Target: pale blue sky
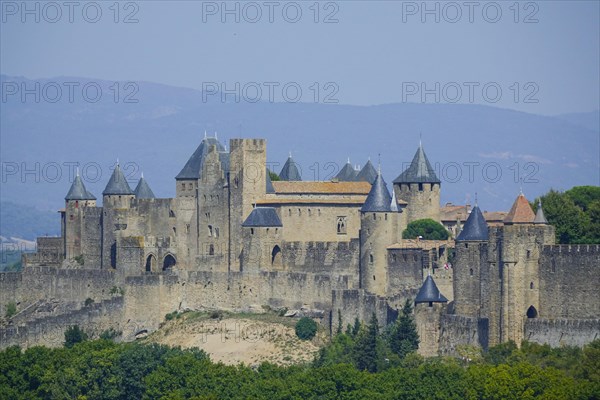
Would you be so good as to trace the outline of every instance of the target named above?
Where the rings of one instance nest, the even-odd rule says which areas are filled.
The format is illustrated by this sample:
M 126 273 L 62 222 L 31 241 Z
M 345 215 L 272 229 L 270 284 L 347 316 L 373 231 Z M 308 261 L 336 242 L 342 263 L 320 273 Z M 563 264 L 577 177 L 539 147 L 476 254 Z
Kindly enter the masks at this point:
M 74 23 L 69 23 L 68 8 L 62 7 L 62 17 L 54 24 L 44 20 L 54 18 L 54 11 L 40 3 L 40 23 L 34 21 L 35 15 L 25 15 L 27 21 L 21 22 L 22 10 L 14 10 L 21 2 L 2 1 L 0 70 L 3 74 L 39 78 L 59 76 L 80 76 L 111 80 L 147 81 L 201 89 L 204 82 L 225 82 L 231 87 L 236 82 L 298 82 L 306 91 L 313 82 L 335 82 L 340 90 L 335 96 L 343 104 L 367 105 L 407 101 L 420 102 L 420 94 L 403 96 L 403 82 L 425 83 L 429 87 L 455 82 L 464 89 L 459 101 L 468 103 L 467 81 L 481 84 L 474 92 L 474 102 L 548 115 L 599 109 L 600 65 L 599 1 L 557 1 L 519 2 L 519 22 L 515 23 L 514 2 L 498 2 L 503 15 L 496 24 L 484 20 L 483 8 L 487 7 L 487 18 L 493 18 L 496 10 L 486 2 L 478 2 L 473 15 L 474 23 L 469 22 L 468 8 L 460 1 L 462 16 L 456 23 L 449 23 L 457 11 L 446 3 L 429 2 L 427 7 L 440 9 L 440 22 L 436 23 L 432 14 L 422 23 L 420 9 L 413 15 L 408 15 L 414 5 L 421 7 L 422 2 L 344 1 L 320 4 L 320 20 L 333 11 L 338 23 L 314 23 L 314 2 L 299 2 L 303 15 L 296 24 L 285 21 L 282 7 L 287 6 L 288 17 L 295 15 L 290 2 L 275 2 L 274 23 L 269 22 L 268 9 L 264 2 L 257 2 L 264 14 L 256 24 L 245 21 L 243 10 L 246 3 L 239 3 L 241 23 L 235 23 L 231 14 L 225 24 L 221 22 L 221 9 L 214 15 L 204 15 L 214 4 L 220 9 L 222 2 L 166 1 L 138 1 L 124 9 L 126 3 L 121 3 L 119 21 L 134 10 L 138 23 L 114 23 L 113 1 L 99 2 L 102 12 L 101 20 L 94 24 L 85 21 L 82 14 L 83 1 L 74 11 Z M 481 86 L 495 81 L 503 92 L 499 102 L 492 104 L 482 96 Z M 532 97 L 538 103 L 524 103 L 525 94 L 538 90 Z M 514 81 L 520 84 L 519 99 L 515 102 Z M 246 18 L 252 18 L 255 10 L 246 6 Z M 530 13 L 538 23 L 522 22 Z M 88 8 L 88 17 L 93 18 L 95 10 Z M 442 102 L 457 95 L 449 92 Z M 430 103 L 435 100 L 431 94 L 425 100 Z M 235 7 L 236 2 L 228 2 L 228 7 Z M 523 88 L 527 82 L 535 85 Z

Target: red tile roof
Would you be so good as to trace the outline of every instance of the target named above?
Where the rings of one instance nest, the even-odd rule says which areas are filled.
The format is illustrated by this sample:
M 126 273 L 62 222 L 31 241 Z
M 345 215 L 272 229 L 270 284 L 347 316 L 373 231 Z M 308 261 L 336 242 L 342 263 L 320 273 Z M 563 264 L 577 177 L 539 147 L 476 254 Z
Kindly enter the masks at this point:
M 511 209 L 505 218 L 503 223 L 510 224 L 529 223 L 533 223 L 535 215 L 528 201 L 522 193 L 517 197 Z

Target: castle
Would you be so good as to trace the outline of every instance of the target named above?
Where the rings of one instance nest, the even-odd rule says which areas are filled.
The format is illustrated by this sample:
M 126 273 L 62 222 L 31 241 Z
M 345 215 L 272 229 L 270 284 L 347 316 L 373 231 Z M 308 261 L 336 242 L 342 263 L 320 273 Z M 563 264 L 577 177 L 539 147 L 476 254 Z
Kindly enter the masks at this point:
M 143 175 L 133 191 L 117 165 L 103 193 L 101 208 L 78 175 L 65 196 L 65 207 L 61 212 L 61 237 L 38 238 L 37 253 L 23 255 L 23 272 L 0 274 L 0 313 L 11 300 L 19 304 L 19 313 L 0 329 L 0 345 L 60 344 L 66 325 L 77 323 L 92 334 L 110 328 L 121 331 L 126 339 L 157 329 L 166 314 L 176 310 L 213 308 L 237 310 L 260 307 L 318 310 L 332 330 L 337 326 L 338 310 L 344 326 L 357 318 L 367 321 L 374 312 L 382 325 L 393 321 L 406 298 L 413 302 L 421 342 L 419 351 L 425 355 L 454 354 L 458 345 L 490 346 L 507 341 L 581 345 L 596 339 L 600 330 L 599 262 L 600 245 L 556 245 L 554 228 L 546 223 L 541 204 L 536 215 L 522 193 L 501 223 L 488 224 L 478 206 L 473 207 L 455 240 L 437 241 L 402 239 L 402 233 L 410 222 L 428 217 L 439 222 L 441 183 L 420 144 L 409 167 L 393 181 L 391 194 L 381 174 L 369 161 L 359 172 L 348 162 L 332 181 L 303 181 L 291 154 L 279 175 L 280 181 L 272 180 L 266 166 L 266 141 L 262 139 L 231 139 L 228 151 L 216 138 L 205 137 L 175 178 L 176 198 L 156 199 Z

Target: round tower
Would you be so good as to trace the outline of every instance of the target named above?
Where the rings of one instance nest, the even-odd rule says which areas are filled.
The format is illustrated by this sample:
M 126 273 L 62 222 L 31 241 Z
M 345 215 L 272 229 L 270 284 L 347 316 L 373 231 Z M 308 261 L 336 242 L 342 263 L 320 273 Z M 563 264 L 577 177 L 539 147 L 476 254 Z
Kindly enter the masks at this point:
M 420 289 L 415 299 L 415 322 L 417 326 L 417 331 L 419 335 L 419 342 L 418 353 L 427 357 L 437 356 L 439 351 L 439 347 L 441 328 L 441 316 L 445 310 L 445 306 L 448 301 L 446 297 L 440 292 L 432 277 L 428 275 Z
M 398 241 L 398 226 L 400 213 L 395 205 L 380 172 L 379 171 L 365 202 L 360 211 L 361 219 L 360 242 L 360 286 L 368 292 L 383 296 L 387 295 L 388 278 L 387 273 L 387 247 Z
M 405 209 L 407 224 L 419 219 L 430 218 L 436 221 L 440 222 L 440 190 L 441 182 L 438 178 L 427 157 L 421 143 L 409 167 L 396 178 L 393 182 L 396 197 L 408 203 Z
M 82 256 L 83 252 L 81 244 L 84 227 L 84 209 L 87 207 L 96 207 L 96 197 L 86 189 L 78 170 L 77 174 L 72 184 L 70 189 L 65 198 L 65 210 L 62 214 L 62 234 L 64 242 L 64 247 L 63 251 L 67 261 Z
M 456 239 L 456 255 L 453 269 L 455 314 L 479 317 L 482 306 L 482 288 L 483 282 L 488 282 L 487 271 L 488 226 L 477 204 L 475 204 L 462 230 Z

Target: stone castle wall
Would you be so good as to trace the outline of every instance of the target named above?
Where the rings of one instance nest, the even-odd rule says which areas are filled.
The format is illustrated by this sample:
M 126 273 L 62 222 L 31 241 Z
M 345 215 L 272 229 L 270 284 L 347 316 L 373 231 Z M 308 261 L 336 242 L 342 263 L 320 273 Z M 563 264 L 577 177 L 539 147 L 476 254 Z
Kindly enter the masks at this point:
M 547 344 L 553 347 L 568 346 L 576 346 L 581 347 L 600 337 L 600 319 L 552 319 L 536 318 L 534 319 L 526 319 L 524 322 L 525 340 L 541 344 Z
M 441 331 L 439 343 L 439 355 L 457 355 L 457 346 L 463 345 L 476 346 L 487 350 L 488 346 L 488 320 L 485 318 L 476 318 L 457 315 L 446 314 L 441 316 L 440 323 Z
M 600 307 L 600 297 L 598 293 L 600 286 L 600 245 L 556 245 L 543 247 L 540 262 L 540 306 L 538 311 L 541 318 L 549 318 L 588 319 L 598 318 Z

